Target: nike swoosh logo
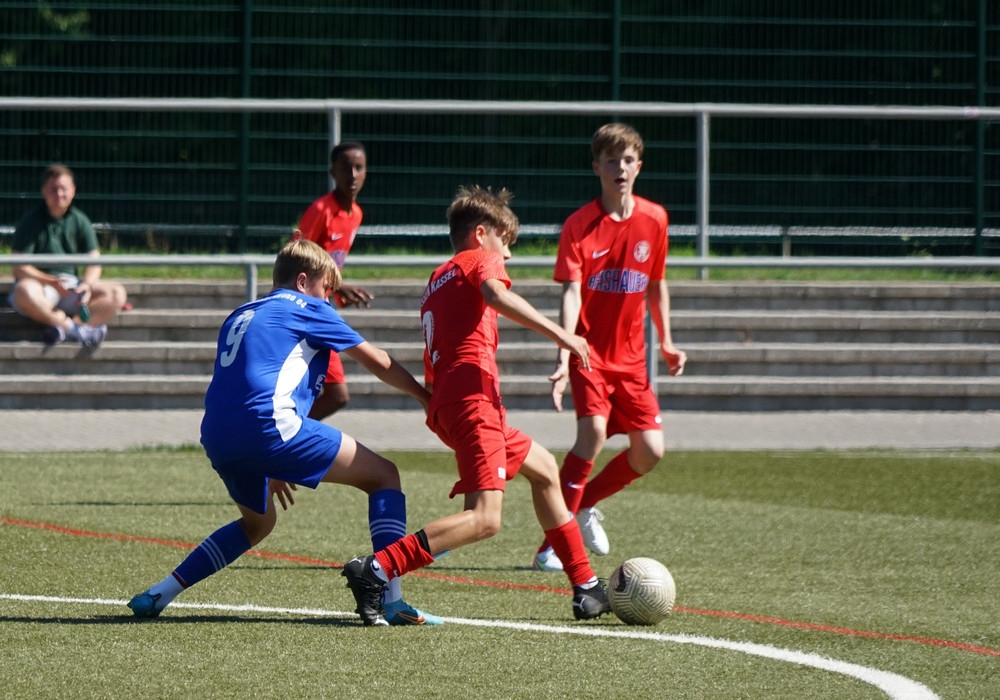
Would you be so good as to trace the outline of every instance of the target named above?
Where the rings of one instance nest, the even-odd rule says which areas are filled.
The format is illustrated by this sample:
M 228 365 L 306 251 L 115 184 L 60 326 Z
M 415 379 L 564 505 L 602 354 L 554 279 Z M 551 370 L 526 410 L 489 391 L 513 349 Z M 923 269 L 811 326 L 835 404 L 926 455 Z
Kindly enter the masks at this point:
M 597 259 L 606 255 L 610 252 L 610 248 L 602 251 L 594 251 L 592 254 L 593 259 Z
M 407 621 L 411 624 L 417 625 L 421 625 L 425 624 L 425 619 L 422 615 L 418 616 L 413 616 L 403 612 L 397 612 L 396 614 L 403 619 Z
M 343 234 L 335 233 L 330 235 L 330 240 L 333 241 L 339 240 L 339 239 L 343 238 Z
M 578 484 L 574 482 L 567 482 L 567 486 L 572 489 L 576 489 L 577 490 L 585 488 L 585 484 Z

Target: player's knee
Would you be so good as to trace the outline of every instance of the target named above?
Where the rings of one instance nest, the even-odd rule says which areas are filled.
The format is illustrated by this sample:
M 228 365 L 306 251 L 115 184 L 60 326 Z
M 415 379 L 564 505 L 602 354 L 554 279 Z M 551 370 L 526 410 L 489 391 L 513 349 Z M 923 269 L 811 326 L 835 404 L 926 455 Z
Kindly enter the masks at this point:
M 115 283 L 109 286 L 114 305 L 115 311 L 122 309 L 127 302 L 127 293 L 123 285 Z
M 249 519 L 243 517 L 240 521 L 240 525 L 249 542 L 252 547 L 257 545 L 267 537 L 273 530 L 276 523 L 276 514 L 272 506 L 265 515 L 259 518 Z
M 33 280 L 21 280 L 13 287 L 13 299 L 17 306 L 22 309 L 35 306 L 39 303 L 36 301 L 40 298 L 44 299 L 41 285 Z
M 401 491 L 401 481 L 398 469 L 394 463 L 376 454 L 377 459 L 376 463 L 367 466 L 366 470 L 372 477 L 369 488 L 363 489 L 370 494 L 382 490 L 390 490 Z
M 659 463 L 663 456 L 663 450 L 656 451 L 654 450 L 643 450 L 636 455 L 632 455 L 629 461 L 630 466 L 637 474 L 646 474 L 652 471 Z
M 494 537 L 500 531 L 501 525 L 501 515 L 498 511 L 497 513 L 492 512 L 478 513 L 476 521 L 476 542 Z

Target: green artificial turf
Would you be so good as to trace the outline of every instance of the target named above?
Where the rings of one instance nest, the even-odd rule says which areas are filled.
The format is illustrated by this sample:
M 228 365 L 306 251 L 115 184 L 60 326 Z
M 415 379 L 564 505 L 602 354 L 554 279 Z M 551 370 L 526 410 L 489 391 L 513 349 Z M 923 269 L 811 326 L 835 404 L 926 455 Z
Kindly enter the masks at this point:
M 237 515 L 222 485 L 198 450 L 0 455 L 0 695 L 25 698 L 146 697 L 679 698 L 890 698 L 895 679 L 912 680 L 942 698 L 996 698 L 1000 667 L 1000 452 L 789 452 L 669 453 L 655 472 L 602 504 L 613 552 L 591 560 L 603 578 L 624 558 L 649 555 L 668 565 L 678 585 L 676 610 L 656 628 L 630 628 L 611 616 L 585 623 L 573 622 L 565 577 L 531 571 L 529 564 L 541 536 L 523 479 L 510 482 L 502 529 L 496 538 L 462 549 L 407 578 L 403 587 L 407 601 L 450 620 L 441 628 L 364 628 L 352 613 L 353 601 L 336 567 L 369 549 L 365 494 L 337 485 L 303 492 L 259 550 L 271 556 L 248 556 L 181 595 L 157 620 L 135 621 L 123 602 L 170 573 L 191 546 Z M 388 453 L 401 469 L 412 529 L 459 506 L 445 497 L 455 477 L 449 454 Z M 892 675 L 889 690 L 844 673 L 797 662 L 800 653 Z

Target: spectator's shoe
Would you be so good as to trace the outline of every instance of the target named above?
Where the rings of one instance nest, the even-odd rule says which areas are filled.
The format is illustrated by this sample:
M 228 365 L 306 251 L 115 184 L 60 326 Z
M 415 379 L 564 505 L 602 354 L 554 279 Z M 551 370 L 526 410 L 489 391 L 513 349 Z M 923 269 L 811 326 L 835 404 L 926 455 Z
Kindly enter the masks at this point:
M 63 342 L 66 340 L 66 334 L 64 329 L 60 326 L 47 326 L 43 331 L 43 341 L 46 346 L 53 346 Z
M 604 582 L 598 581 L 596 585 L 588 589 L 578 586 L 573 586 L 573 599 L 572 603 L 574 616 L 577 620 L 584 620 L 593 619 L 611 611 L 611 607 Z
M 84 324 L 80 324 L 77 329 L 81 344 L 86 347 L 98 347 L 103 343 L 107 335 L 107 325 L 102 325 L 94 327 Z
M 606 556 L 610 550 L 609 540 L 601 523 L 604 519 L 603 513 L 595 507 L 582 509 L 577 518 L 583 540 L 587 548 L 592 552 L 600 556 Z
M 344 566 L 342 574 L 347 580 L 347 584 L 355 598 L 357 606 L 356 610 L 365 626 L 387 626 L 388 622 L 381 613 L 383 592 L 386 584 L 371 570 L 371 564 L 375 559 L 374 554 L 366 557 L 353 559 Z
M 536 554 L 533 561 L 532 566 L 533 570 L 548 572 L 563 572 L 563 564 L 550 546 L 544 550 Z
M 385 603 L 383 606 L 384 617 L 390 626 L 417 625 L 442 625 L 444 622 L 442 618 L 422 611 L 411 606 L 401 599 L 392 603 Z
M 157 606 L 162 596 L 160 594 L 152 595 L 148 590 L 133 597 L 127 605 L 132 610 L 135 617 L 140 618 L 156 618 L 166 606 Z

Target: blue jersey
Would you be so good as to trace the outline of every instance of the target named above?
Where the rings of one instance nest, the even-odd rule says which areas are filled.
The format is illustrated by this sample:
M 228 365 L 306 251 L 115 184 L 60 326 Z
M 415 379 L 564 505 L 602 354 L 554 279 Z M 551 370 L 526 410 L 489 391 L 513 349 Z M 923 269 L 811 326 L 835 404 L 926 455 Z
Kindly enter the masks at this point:
M 286 289 L 278 289 L 262 298 L 239 307 L 226 319 L 220 331 L 213 377 L 205 397 L 205 413 L 201 426 L 201 441 L 212 464 L 223 464 L 251 456 L 262 457 L 278 451 L 298 433 L 323 384 L 330 350 L 340 352 L 360 344 L 365 340 L 348 325 L 327 301 Z

